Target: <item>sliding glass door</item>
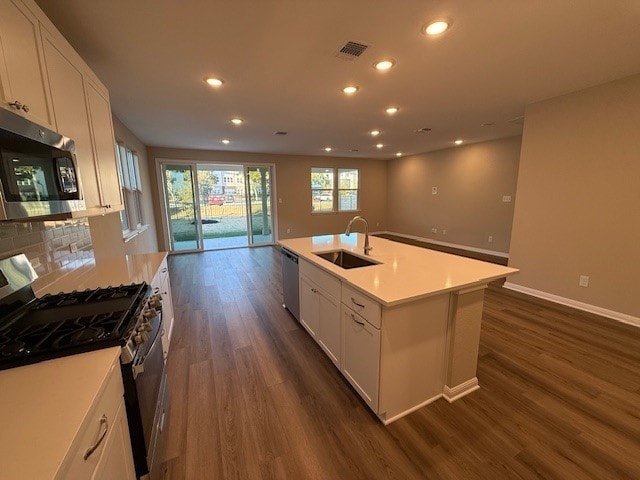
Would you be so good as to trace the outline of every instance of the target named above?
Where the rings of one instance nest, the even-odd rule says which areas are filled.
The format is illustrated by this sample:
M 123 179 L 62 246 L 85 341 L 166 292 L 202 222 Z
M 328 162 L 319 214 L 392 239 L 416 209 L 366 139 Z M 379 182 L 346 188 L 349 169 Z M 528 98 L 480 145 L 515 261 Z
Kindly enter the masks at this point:
M 273 229 L 272 200 L 271 194 L 273 173 L 271 166 L 253 166 L 190 162 L 180 163 L 161 163 L 165 199 L 164 199 L 171 251 L 193 251 L 268 244 L 274 243 Z
M 194 167 L 192 165 L 168 164 L 162 166 L 167 222 L 169 234 L 170 251 L 196 250 L 201 248 L 201 233 L 199 229 L 199 222 L 196 196 Z
M 247 196 L 249 232 L 249 241 L 251 245 L 273 243 L 272 215 L 271 208 L 271 182 L 270 167 L 260 166 L 255 167 L 245 167 L 246 174 Z

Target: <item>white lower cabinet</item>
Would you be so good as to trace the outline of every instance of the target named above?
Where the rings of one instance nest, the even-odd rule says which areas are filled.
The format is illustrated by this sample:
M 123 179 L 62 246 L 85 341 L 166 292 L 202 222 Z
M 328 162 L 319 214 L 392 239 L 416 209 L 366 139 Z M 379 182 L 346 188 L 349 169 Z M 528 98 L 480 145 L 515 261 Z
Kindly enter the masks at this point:
M 341 334 L 340 301 L 313 281 L 305 276 L 300 276 L 300 321 L 310 334 L 314 338 L 336 366 L 341 367 L 341 353 L 342 347 Z
M 341 367 L 341 331 L 340 304 L 339 300 L 323 291 L 318 289 L 316 294 L 318 298 L 319 321 L 319 334 L 317 338 L 318 342 L 336 366 Z
M 123 382 L 118 359 L 112 366 L 111 373 L 102 394 L 95 400 L 90 412 L 83 423 L 55 479 L 135 479 L 135 472 L 131 447 L 129 430 L 125 411 Z
M 104 451 L 99 460 L 91 480 L 131 479 L 135 478 L 135 471 L 133 466 L 129 432 L 124 404 L 122 404 L 113 420 L 111 431 L 106 437 Z
M 343 363 L 342 373 L 372 409 L 377 413 L 378 407 L 380 360 L 380 329 L 369 323 L 366 319 L 343 304 L 342 309 L 342 329 L 344 340 Z
M 299 279 L 300 312 L 300 322 L 313 338 L 316 338 L 319 330 L 319 315 L 317 303 L 317 298 L 315 292 L 315 288 L 312 283 L 306 277 L 301 275 Z

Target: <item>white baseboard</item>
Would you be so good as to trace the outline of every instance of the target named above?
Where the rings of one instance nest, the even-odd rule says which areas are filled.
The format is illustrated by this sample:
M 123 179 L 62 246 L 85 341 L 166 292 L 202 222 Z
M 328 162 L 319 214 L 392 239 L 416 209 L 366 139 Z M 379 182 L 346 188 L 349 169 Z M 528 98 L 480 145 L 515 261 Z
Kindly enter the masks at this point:
M 429 238 L 405 234 L 389 231 L 383 231 L 379 232 L 372 232 L 378 234 L 387 234 L 423 242 L 425 243 L 454 248 L 467 251 L 485 254 L 503 258 L 509 258 L 509 253 L 490 250 L 464 245 L 445 242 Z
M 443 396 L 450 404 L 462 397 L 480 388 L 477 377 L 474 377 L 469 380 L 461 384 L 451 387 L 445 385 L 444 390 Z
M 393 422 L 435 401 L 442 397 L 442 394 L 439 394 L 419 404 L 388 419 L 384 416 L 378 416 L 384 425 L 388 425 Z
M 508 289 L 560 304 L 565 305 L 580 310 L 602 316 L 627 324 L 640 327 L 640 318 L 626 314 L 610 310 L 600 307 L 559 296 L 542 291 L 523 286 L 509 282 L 505 282 L 503 286 Z

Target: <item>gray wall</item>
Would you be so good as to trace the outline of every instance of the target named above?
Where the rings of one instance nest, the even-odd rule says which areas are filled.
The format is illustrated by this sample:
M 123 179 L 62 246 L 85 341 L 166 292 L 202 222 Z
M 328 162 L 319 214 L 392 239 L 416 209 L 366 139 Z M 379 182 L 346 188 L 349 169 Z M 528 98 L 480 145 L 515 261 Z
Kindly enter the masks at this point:
M 640 318 L 640 289 L 638 279 L 640 272 L 640 138 L 640 74 L 620 80 L 531 105 L 526 110 L 511 249 L 510 265 L 522 270 L 510 280 L 515 284 Z M 587 289 L 578 285 L 579 275 L 590 275 L 590 283 Z
M 391 160 L 388 167 L 388 226 L 387 230 L 449 243 L 506 253 L 509 249 L 521 137 L 513 137 L 458 147 Z M 512 201 L 508 203 L 501 201 L 504 195 L 511 196 Z M 432 195 L 432 187 L 437 187 L 437 195 Z M 432 228 L 437 228 L 437 233 L 432 233 Z

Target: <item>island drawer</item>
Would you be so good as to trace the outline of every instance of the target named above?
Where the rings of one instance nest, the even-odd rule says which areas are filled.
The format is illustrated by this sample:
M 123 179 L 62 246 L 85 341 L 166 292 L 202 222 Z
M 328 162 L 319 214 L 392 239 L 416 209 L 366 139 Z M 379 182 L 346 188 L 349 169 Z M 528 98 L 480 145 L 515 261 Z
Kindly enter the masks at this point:
M 299 263 L 300 275 L 303 275 L 313 282 L 324 291 L 337 299 L 340 299 L 341 287 L 341 281 L 333 275 L 321 269 L 300 258 Z
M 341 302 L 365 318 L 369 323 L 377 328 L 381 328 L 381 308 L 380 304 L 366 295 L 360 292 L 347 284 L 343 283 L 341 293 Z

